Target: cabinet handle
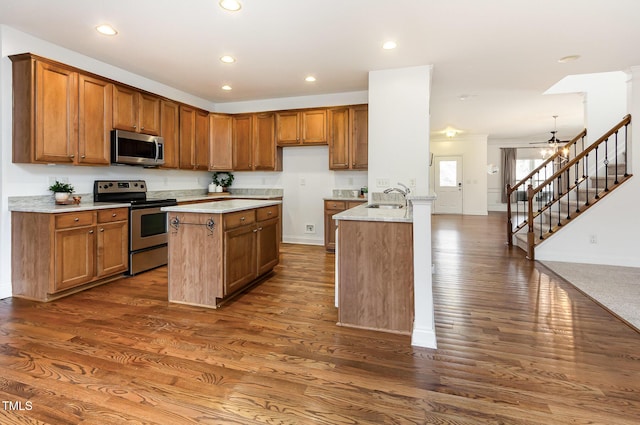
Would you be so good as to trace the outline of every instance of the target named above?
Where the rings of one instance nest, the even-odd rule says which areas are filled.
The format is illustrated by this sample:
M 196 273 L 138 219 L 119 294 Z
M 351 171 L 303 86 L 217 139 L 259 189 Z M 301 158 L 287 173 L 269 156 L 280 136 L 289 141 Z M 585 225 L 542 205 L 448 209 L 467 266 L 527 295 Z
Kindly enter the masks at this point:
M 268 215 L 272 215 L 272 211 L 268 211 Z
M 260 227 L 256 230 L 262 231 L 263 229 L 264 228 Z
M 85 159 L 87 157 L 84 155 L 85 154 L 81 155 L 81 159 Z
M 257 229 L 254 229 L 253 232 L 256 233 L 257 233 Z
M 75 156 L 76 155 L 73 154 L 69 155 L 69 158 L 74 158 Z
M 144 130 L 144 127 L 141 127 L 141 130 Z
M 104 232 L 104 228 L 100 228 L 100 232 Z
M 94 232 L 94 230 L 90 230 L 89 233 L 89 234 L 93 234 Z
M 240 218 L 240 221 L 245 221 L 245 217 L 244 216 Z
M 112 217 L 116 217 L 117 215 L 118 214 L 114 213 L 113 212 Z
M 135 130 L 137 127 L 137 125 L 134 124 L 133 127 Z
M 79 220 L 79 218 L 77 217 L 73 219 L 75 220 L 73 221 L 78 222 Z

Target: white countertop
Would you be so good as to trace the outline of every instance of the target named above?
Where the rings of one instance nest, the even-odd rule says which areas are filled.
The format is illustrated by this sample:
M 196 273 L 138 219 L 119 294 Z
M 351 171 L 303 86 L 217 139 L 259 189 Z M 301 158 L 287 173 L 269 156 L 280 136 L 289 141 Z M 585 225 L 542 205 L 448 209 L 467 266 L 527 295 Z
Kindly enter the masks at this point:
M 170 212 L 194 213 L 217 214 L 221 214 L 245 210 L 269 206 L 278 205 L 283 202 L 279 200 L 264 200 L 242 199 L 233 199 L 229 200 L 215 201 L 207 203 L 201 203 L 185 205 L 162 207 L 160 210 Z
M 373 208 L 367 208 L 366 203 L 339 213 L 332 216 L 332 219 L 337 220 L 370 221 L 393 222 L 404 222 L 413 223 L 413 218 L 412 209 L 407 207 L 395 209 Z
M 178 197 L 176 202 L 183 202 L 205 200 L 217 201 L 226 200 L 236 199 L 263 200 L 280 200 L 282 197 L 282 195 L 228 195 L 214 194 L 209 194 L 189 196 Z

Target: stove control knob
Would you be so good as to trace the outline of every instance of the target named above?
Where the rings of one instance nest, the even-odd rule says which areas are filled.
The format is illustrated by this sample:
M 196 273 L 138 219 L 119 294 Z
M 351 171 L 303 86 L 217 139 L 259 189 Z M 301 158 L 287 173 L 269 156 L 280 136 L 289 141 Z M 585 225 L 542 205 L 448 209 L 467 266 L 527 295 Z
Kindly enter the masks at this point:
M 142 185 L 139 187 L 144 188 L 144 184 L 140 184 Z
M 108 186 L 111 187 L 113 186 L 113 183 L 109 183 Z

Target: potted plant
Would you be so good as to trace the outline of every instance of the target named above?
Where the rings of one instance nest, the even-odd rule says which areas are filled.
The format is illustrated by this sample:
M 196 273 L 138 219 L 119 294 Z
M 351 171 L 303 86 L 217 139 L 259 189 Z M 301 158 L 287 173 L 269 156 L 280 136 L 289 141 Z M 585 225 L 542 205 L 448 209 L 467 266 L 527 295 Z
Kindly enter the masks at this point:
M 233 182 L 234 178 L 233 174 L 230 172 L 214 172 L 212 176 L 212 184 L 216 186 L 216 192 L 220 192 L 225 191 L 230 187 Z
M 54 192 L 55 201 L 58 203 L 63 203 L 69 200 L 70 194 L 74 191 L 74 187 L 71 184 L 67 183 L 60 182 L 56 180 L 54 184 L 52 184 L 49 188 L 50 191 Z

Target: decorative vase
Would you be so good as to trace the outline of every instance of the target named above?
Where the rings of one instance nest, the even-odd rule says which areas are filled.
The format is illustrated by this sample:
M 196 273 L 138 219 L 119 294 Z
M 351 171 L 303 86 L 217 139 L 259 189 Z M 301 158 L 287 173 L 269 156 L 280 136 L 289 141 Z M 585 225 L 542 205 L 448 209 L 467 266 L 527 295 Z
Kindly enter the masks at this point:
M 216 186 L 216 192 L 220 193 L 223 192 L 223 187 L 221 185 L 217 185 L 219 186 Z
M 217 188 L 215 184 L 214 183 L 210 183 L 208 186 L 208 191 L 209 193 L 213 193 L 217 191 Z
M 56 202 L 61 203 L 67 202 L 70 196 L 70 193 L 66 192 L 55 192 L 54 196 Z

